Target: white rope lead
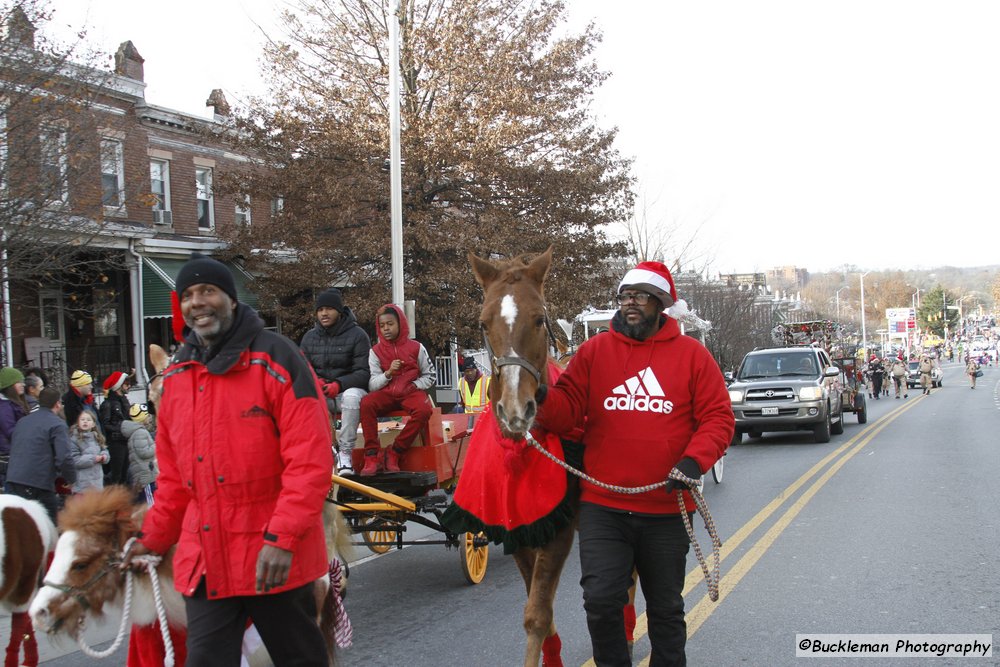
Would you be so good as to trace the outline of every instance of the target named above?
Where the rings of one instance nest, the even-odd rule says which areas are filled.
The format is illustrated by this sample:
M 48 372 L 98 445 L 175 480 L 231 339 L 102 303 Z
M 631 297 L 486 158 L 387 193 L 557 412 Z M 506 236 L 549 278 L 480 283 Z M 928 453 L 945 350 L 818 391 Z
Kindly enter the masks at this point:
M 703 496 L 698 489 L 697 481 L 686 476 L 676 468 L 672 468 L 667 480 L 639 487 L 626 487 L 605 483 L 571 466 L 551 453 L 528 432 L 525 436 L 526 440 L 536 449 L 549 459 L 570 473 L 601 488 L 626 495 L 632 495 L 644 493 L 666 486 L 668 480 L 672 479 L 687 485 L 698 512 L 702 516 L 712 544 L 713 566 L 710 572 L 702 551 L 694 533 L 693 527 L 686 511 L 680 512 L 685 528 L 706 581 L 709 597 L 713 602 L 719 600 L 719 588 L 721 580 L 721 542 L 715 525 Z M 683 489 L 677 488 L 678 506 L 684 508 Z
M 159 577 L 156 569 L 162 558 L 148 555 L 134 558 L 133 562 L 144 566 L 150 576 L 155 605 L 165 650 L 164 667 L 175 667 L 175 653 L 169 630 L 165 606 L 163 602 Z M 122 615 L 117 635 L 112 645 L 102 651 L 98 651 L 89 646 L 84 638 L 85 624 L 85 617 L 81 617 L 77 639 L 78 645 L 83 653 L 93 658 L 102 659 L 111 656 L 120 646 L 125 636 L 130 621 L 133 592 L 133 572 L 129 568 L 126 572 L 125 593 Z M 124 560 L 136 538 L 130 538 L 125 545 L 122 555 Z

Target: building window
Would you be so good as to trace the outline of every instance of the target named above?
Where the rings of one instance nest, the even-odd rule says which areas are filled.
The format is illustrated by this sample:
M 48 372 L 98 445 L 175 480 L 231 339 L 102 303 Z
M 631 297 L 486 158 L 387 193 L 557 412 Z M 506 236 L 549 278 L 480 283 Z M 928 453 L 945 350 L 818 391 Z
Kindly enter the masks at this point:
M 103 138 L 101 142 L 101 169 L 102 203 L 107 208 L 119 208 L 123 206 L 125 198 L 124 187 L 124 171 L 123 144 L 119 140 Z
M 248 226 L 251 224 L 251 205 L 249 195 L 244 195 L 242 201 L 238 201 L 235 207 L 235 222 L 238 224 Z
M 197 167 L 195 172 L 196 176 L 197 205 L 198 215 L 198 224 L 199 230 L 207 230 L 209 231 L 214 229 L 214 202 L 212 190 L 212 168 Z
M 154 201 L 152 208 L 155 223 L 162 224 L 172 224 L 172 218 L 170 200 L 170 189 L 169 162 L 165 160 L 150 160 L 150 173 L 151 191 Z
M 43 198 L 50 203 L 65 204 L 68 200 L 68 163 L 66 154 L 67 140 L 67 130 L 54 126 L 43 126 L 40 131 L 40 182 Z
M 272 218 L 277 217 L 283 211 L 284 207 L 284 200 L 282 196 L 277 196 L 271 200 L 271 214 Z

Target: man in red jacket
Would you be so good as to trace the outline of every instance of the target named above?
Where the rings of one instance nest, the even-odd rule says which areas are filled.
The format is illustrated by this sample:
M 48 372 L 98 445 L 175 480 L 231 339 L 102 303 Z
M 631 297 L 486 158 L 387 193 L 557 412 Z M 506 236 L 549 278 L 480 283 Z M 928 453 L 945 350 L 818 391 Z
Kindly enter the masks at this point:
M 181 269 L 175 282 L 185 327 L 185 341 L 164 373 L 156 446 L 160 469 L 156 502 L 145 517 L 140 536 L 129 557 L 147 553 L 164 553 L 176 543 L 173 565 L 176 589 L 185 596 L 188 628 L 186 665 L 193 667 L 239 664 L 241 643 L 248 618 L 252 618 L 275 664 L 323 667 L 328 663 L 325 645 L 318 626 L 312 583 L 328 571 L 322 514 L 333 465 L 331 425 L 316 376 L 293 341 L 264 329 L 264 323 L 250 307 L 238 302 L 234 279 L 224 263 L 196 254 Z
M 642 262 L 624 276 L 616 296 L 621 308 L 612 319 L 610 332 L 586 340 L 556 383 L 538 397 L 544 401 L 539 418 L 546 429 L 560 434 L 582 425 L 586 473 L 607 484 L 634 487 L 663 481 L 675 466 L 688 477 L 697 479 L 722 456 L 734 432 L 734 417 L 722 372 L 706 348 L 693 338 L 682 335 L 677 321 L 662 312 L 678 299 L 672 277 L 662 262 Z M 680 483 L 670 480 L 665 489 L 625 496 L 582 480 L 579 537 L 584 604 L 595 663 L 601 666 L 631 665 L 622 615 L 635 568 L 646 600 L 652 666 L 685 665 L 686 629 L 682 594 L 689 541 L 679 512 L 695 510 L 689 495 L 682 509 L 675 493 Z

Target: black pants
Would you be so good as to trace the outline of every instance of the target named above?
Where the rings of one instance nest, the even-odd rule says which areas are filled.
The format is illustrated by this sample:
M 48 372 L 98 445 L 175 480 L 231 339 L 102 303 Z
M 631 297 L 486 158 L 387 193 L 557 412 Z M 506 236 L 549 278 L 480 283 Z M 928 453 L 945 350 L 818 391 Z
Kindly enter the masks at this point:
M 631 666 L 625 633 L 623 612 L 634 569 L 638 571 L 640 584 L 645 598 L 649 638 L 652 646 L 651 667 L 685 666 L 686 629 L 682 594 L 689 541 L 680 515 L 644 516 L 614 510 L 588 503 L 580 503 L 579 539 L 584 605 L 595 663 L 600 667 Z
M 115 439 L 109 439 L 108 446 L 108 450 L 110 457 L 109 463 L 104 465 L 105 481 L 108 484 L 118 484 L 127 485 L 128 481 L 129 455 L 127 442 L 122 442 Z
M 241 645 L 248 617 L 252 619 L 275 665 L 293 667 L 327 667 L 328 659 L 325 644 L 316 620 L 317 613 L 312 584 L 276 594 L 235 597 L 207 600 L 204 578 L 192 597 L 184 597 L 188 621 L 187 636 L 187 667 L 227 667 L 240 665 Z
M 6 482 L 5 487 L 6 492 L 23 498 L 37 501 L 43 505 L 54 523 L 56 522 L 57 514 L 60 508 L 60 501 L 58 496 L 55 492 L 11 482 Z

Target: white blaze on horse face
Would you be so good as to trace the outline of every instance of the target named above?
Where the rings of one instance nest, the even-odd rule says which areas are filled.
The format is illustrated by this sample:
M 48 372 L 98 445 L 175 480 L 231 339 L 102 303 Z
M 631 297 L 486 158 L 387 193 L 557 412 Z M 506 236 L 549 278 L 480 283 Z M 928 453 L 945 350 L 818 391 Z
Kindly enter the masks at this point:
M 518 309 L 515 301 L 513 295 L 507 294 L 501 299 L 500 312 L 501 316 L 512 333 L 518 312 Z
M 500 307 L 500 314 L 505 323 L 507 324 L 510 332 L 512 332 L 515 324 L 518 312 L 517 304 L 512 294 L 507 294 L 502 297 Z M 502 370 L 505 387 L 516 396 L 518 389 L 520 374 L 520 367 L 515 365 L 504 366 Z M 510 353 L 505 356 L 515 357 L 519 356 L 516 351 L 511 347 Z
M 44 578 L 45 583 L 59 584 L 63 585 L 67 580 L 69 571 L 72 564 L 79 535 L 74 531 L 68 531 L 59 537 L 52 563 Z M 39 591 L 32 603 L 30 609 L 30 614 L 36 624 L 44 625 L 41 618 L 37 617 L 37 613 L 46 609 L 52 600 L 62 593 L 48 585 L 44 585 Z
M 64 584 L 67 580 L 69 571 L 73 562 L 74 556 L 79 538 L 79 534 L 75 531 L 70 530 L 59 537 L 52 563 L 46 575 L 45 580 L 58 584 Z

